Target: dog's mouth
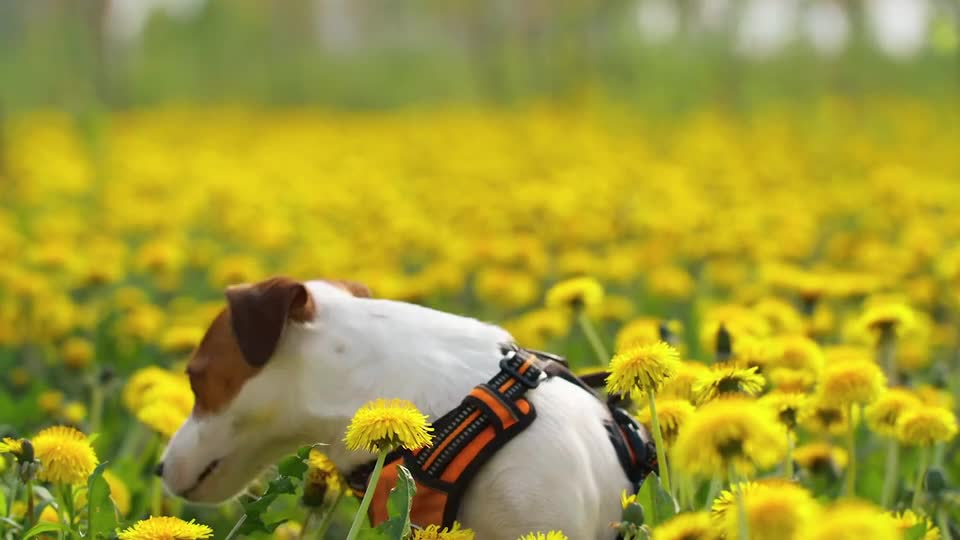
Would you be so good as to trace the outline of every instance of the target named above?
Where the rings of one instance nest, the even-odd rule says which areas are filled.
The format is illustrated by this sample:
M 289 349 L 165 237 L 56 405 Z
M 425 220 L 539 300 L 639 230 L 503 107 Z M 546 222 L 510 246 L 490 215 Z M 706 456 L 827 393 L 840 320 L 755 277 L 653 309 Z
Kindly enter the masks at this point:
M 190 494 L 200 487 L 200 486 L 218 467 L 222 462 L 224 458 L 218 458 L 213 460 L 202 470 L 197 479 L 191 486 L 181 494 L 188 499 Z

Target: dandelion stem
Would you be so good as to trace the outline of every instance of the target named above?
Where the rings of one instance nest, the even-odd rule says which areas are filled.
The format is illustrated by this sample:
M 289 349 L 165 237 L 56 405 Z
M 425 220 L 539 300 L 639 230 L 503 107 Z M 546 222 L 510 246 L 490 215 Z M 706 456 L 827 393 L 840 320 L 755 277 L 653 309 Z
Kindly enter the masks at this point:
M 245 522 L 248 517 L 245 512 L 238 520 L 234 526 L 223 540 L 231 540 L 238 534 L 240 529 Z
M 35 503 L 34 499 L 34 495 L 32 487 L 32 481 L 29 480 L 25 482 L 25 485 L 27 501 L 26 514 L 26 529 L 29 530 L 34 524 Z M 13 500 L 8 504 L 10 504 L 12 509 Z
M 894 438 L 890 438 L 888 444 L 885 469 L 885 473 L 881 499 L 881 505 L 886 508 L 890 507 L 894 497 L 896 489 L 900 479 L 898 466 L 900 449 L 899 442 Z
M 896 334 L 892 326 L 890 327 L 884 327 L 880 332 L 877 352 L 878 354 L 878 364 L 883 367 L 890 386 L 897 385 L 896 360 Z
M 580 309 L 577 316 L 578 324 L 585 335 L 597 359 L 599 365 L 604 365 L 610 361 L 610 357 L 603 343 L 587 315 L 585 310 Z
M 662 434 L 656 408 L 654 391 L 647 391 L 652 426 L 656 449 L 660 481 L 666 492 L 673 496 L 671 488 L 668 465 L 666 461 L 665 450 Z
M 316 514 L 315 510 L 311 508 L 308 511 L 304 519 L 302 526 L 298 535 L 298 540 L 303 540 L 306 538 L 306 534 L 308 530 L 312 520 Z
M 855 416 L 857 404 L 853 404 L 850 408 L 848 422 L 848 445 L 849 461 L 845 480 L 844 493 L 848 496 L 854 496 L 856 488 L 856 472 L 857 467 L 856 450 L 856 427 Z
M 91 383 L 90 396 L 91 401 L 90 410 L 90 423 L 89 425 L 91 433 L 98 433 L 102 422 L 104 399 L 104 394 L 98 377 L 94 377 L 94 379 Z
M 729 465 L 729 480 L 731 484 L 731 489 L 735 489 L 738 517 L 737 516 L 738 530 L 738 540 L 749 540 L 749 526 L 747 520 L 744 496 L 742 487 L 737 480 L 737 476 L 734 464 L 731 462 Z
M 715 498 L 720 489 L 721 485 L 721 481 L 718 476 L 714 476 L 711 480 L 706 497 L 706 502 L 704 506 L 704 511 L 709 511 Z
M 385 449 L 380 451 L 375 466 L 373 470 L 365 493 L 347 536 L 345 540 L 355 540 L 358 536 L 363 521 L 367 519 L 367 512 L 382 471 L 388 451 Z
M 794 475 L 794 462 L 793 458 L 794 442 L 792 431 L 788 429 L 786 432 L 787 442 L 787 448 L 785 460 L 785 477 L 788 479 L 793 479 Z
M 332 523 L 336 508 L 337 508 L 344 494 L 343 490 L 340 490 L 327 512 L 325 514 L 315 536 L 319 540 L 324 540 L 327 531 Z
M 923 498 L 923 485 L 926 472 L 928 465 L 928 448 L 924 446 L 920 446 L 918 449 L 919 453 L 917 474 L 914 487 L 914 491 L 911 508 L 914 512 L 918 511 Z
M 151 503 L 151 516 L 158 516 L 163 515 L 163 500 L 162 481 L 159 477 L 155 477 L 152 482 Z

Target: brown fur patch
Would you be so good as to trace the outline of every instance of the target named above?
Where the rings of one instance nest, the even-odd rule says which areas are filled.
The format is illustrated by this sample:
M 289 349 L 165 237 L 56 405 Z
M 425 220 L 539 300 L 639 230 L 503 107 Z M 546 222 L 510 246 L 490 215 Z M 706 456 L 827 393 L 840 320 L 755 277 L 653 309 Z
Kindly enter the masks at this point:
M 232 287 L 227 290 L 228 307 L 219 313 L 211 325 L 188 364 L 187 371 L 195 397 L 195 415 L 215 413 L 230 403 L 247 381 L 258 373 L 274 353 L 288 321 L 305 322 L 314 318 L 316 306 L 303 284 L 289 278 L 277 277 L 256 284 Z
M 188 364 L 187 371 L 195 398 L 194 414 L 201 416 L 217 412 L 230 403 L 245 383 L 263 368 L 253 366 L 246 361 L 231 328 L 231 319 L 229 309 L 224 309 L 214 320 Z
M 339 287 L 351 293 L 353 296 L 363 298 L 371 298 L 372 294 L 369 288 L 365 285 L 358 282 L 347 280 L 327 280 L 327 282 Z

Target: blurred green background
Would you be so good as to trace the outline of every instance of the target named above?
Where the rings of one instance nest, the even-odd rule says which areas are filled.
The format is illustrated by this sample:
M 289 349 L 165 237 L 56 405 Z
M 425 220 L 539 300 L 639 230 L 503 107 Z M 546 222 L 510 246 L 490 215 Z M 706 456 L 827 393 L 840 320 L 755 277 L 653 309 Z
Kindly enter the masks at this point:
M 533 100 L 576 100 L 600 94 L 657 111 L 675 112 L 707 101 L 738 109 L 771 99 L 807 100 L 826 94 L 857 97 L 904 93 L 937 99 L 960 97 L 960 57 L 957 52 L 957 24 L 960 2 L 947 0 L 498 0 L 480 2 L 421 0 L 210 0 L 1 0 L 0 9 L 0 104 L 6 110 L 46 107 L 80 110 L 92 107 L 123 108 L 170 102 L 290 105 L 317 104 L 336 108 L 373 109 L 480 102 L 512 105 Z

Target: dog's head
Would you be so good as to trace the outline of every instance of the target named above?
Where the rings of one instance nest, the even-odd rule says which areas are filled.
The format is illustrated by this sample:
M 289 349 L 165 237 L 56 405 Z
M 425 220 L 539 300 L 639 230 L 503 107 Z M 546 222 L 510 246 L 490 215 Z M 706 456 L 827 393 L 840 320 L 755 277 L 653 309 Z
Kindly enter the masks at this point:
M 224 501 L 239 492 L 268 465 L 275 462 L 301 441 L 304 435 L 291 410 L 297 406 L 289 394 L 297 376 L 295 356 L 300 336 L 315 320 L 319 309 L 309 288 L 302 282 L 280 277 L 254 284 L 229 287 L 226 292 L 227 305 L 214 320 L 188 363 L 187 371 L 195 398 L 194 411 L 171 439 L 158 470 L 168 490 L 191 501 L 212 503 Z M 364 286 L 347 282 L 328 282 L 355 296 L 369 296 Z

